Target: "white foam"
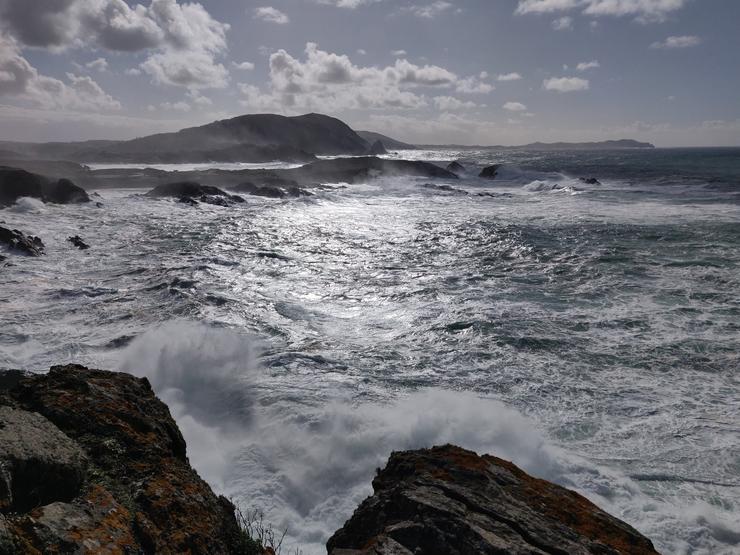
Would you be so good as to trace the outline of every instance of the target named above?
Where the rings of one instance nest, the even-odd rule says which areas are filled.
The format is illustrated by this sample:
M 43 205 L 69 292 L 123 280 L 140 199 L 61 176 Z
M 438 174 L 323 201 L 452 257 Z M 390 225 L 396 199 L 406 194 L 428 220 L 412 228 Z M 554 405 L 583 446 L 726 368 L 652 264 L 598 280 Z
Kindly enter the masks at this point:
M 41 200 L 29 197 L 19 197 L 16 201 L 10 208 L 11 211 L 19 213 L 42 213 L 45 211 L 44 204 Z

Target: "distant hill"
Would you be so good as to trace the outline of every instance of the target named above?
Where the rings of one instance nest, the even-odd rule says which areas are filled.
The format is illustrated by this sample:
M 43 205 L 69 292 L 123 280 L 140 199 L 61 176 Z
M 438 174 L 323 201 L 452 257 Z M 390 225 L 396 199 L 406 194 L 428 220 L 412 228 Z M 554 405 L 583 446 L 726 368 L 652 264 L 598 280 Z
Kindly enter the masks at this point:
M 364 139 L 371 145 L 378 141 L 379 141 L 384 145 L 386 149 L 395 150 L 412 150 L 417 148 L 416 146 L 396 140 L 381 134 L 369 131 L 356 131 L 357 134 Z
M 629 149 L 652 149 L 656 148 L 653 144 L 629 139 L 622 139 L 620 140 L 611 140 L 596 142 L 586 142 L 576 143 L 564 142 L 546 143 L 538 142 L 515 146 L 493 145 L 459 145 L 455 144 L 437 145 L 418 145 L 419 148 L 440 148 L 469 149 L 489 149 L 512 150 L 553 151 L 564 151 L 612 150 Z
M 256 114 L 236 117 L 174 132 L 157 134 L 126 141 L 91 141 L 67 143 L 22 143 L 0 142 L 0 148 L 22 158 L 77 161 L 82 163 L 119 162 L 174 163 L 187 161 L 262 162 L 276 159 L 302 161 L 310 161 L 314 155 L 366 154 L 371 145 L 339 119 L 319 114 L 309 114 L 293 117 L 271 114 Z

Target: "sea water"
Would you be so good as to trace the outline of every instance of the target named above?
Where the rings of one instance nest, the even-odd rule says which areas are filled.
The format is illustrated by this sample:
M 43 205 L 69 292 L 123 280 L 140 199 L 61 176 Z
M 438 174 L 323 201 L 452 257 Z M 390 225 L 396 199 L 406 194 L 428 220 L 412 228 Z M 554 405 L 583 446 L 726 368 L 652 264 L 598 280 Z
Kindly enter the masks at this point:
M 666 553 L 738 553 L 740 542 L 740 149 L 710 149 L 551 153 L 441 149 L 388 155 L 445 162 L 459 158 L 469 171 L 462 179 L 433 181 L 468 193 L 427 188 L 428 179 L 404 178 L 383 179 L 322 191 L 309 198 L 282 200 L 247 197 L 247 203 L 228 208 L 145 198 L 139 190 L 101 190 L 103 206 L 53 206 L 27 198 L 0 212 L 0 224 L 41 236 L 48 249 L 42 258 L 9 257 L 0 267 L 0 366 L 40 371 L 68 361 L 148 376 L 184 431 L 191 463 L 214 488 L 249 509 L 260 509 L 277 530 L 287 528 L 286 546 L 313 555 L 371 491 L 370 481 L 392 451 L 450 442 L 510 459 L 530 472 L 576 490 L 647 535 Z M 476 178 L 481 166 L 503 164 L 493 182 Z M 79 234 L 92 248 L 80 252 L 64 239 Z M 601 185 L 585 185 L 578 177 L 597 177 Z

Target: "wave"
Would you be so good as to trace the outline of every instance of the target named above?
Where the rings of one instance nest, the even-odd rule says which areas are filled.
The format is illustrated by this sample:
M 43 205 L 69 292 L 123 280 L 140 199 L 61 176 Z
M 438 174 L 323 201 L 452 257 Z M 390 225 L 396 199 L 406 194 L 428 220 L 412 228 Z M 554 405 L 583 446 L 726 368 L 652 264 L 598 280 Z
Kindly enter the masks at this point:
M 176 320 L 156 327 L 134 340 L 122 353 L 118 369 L 149 378 L 155 391 L 167 402 L 186 439 L 192 465 L 220 492 L 231 496 L 243 506 L 263 510 L 267 520 L 280 529 L 288 528 L 288 539 L 308 554 L 324 552 L 324 543 L 371 491 L 371 481 L 376 469 L 383 466 L 391 451 L 449 443 L 508 459 L 533 474 L 581 492 L 609 512 L 628 521 L 657 542 L 658 548 L 671 553 L 730 553 L 740 542 L 740 532 L 731 510 L 688 499 L 681 507 L 669 496 L 664 502 L 659 495 L 646 495 L 640 483 L 612 469 L 567 452 L 552 442 L 535 421 L 497 400 L 462 391 L 428 389 L 388 398 L 361 395 L 354 397 L 329 391 L 319 395 L 301 395 L 301 391 L 276 392 L 270 385 L 270 370 L 258 365 L 259 341 L 235 330 Z

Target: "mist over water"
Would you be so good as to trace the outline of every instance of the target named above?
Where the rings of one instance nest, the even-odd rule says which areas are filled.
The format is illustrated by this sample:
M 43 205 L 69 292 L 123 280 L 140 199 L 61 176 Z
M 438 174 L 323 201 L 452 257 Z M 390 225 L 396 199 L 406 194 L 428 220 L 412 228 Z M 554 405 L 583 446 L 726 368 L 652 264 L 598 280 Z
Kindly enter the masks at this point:
M 4 225 L 42 236 L 48 253 L 41 259 L 11 259 L 2 265 L 0 366 L 41 370 L 68 360 L 147 376 L 184 431 L 192 464 L 217 489 L 248 507 L 260 507 L 277 528 L 288 527 L 289 543 L 315 554 L 369 492 L 372 476 L 391 451 L 450 442 L 510 459 L 530 472 L 575 489 L 649 536 L 664 553 L 735 553 L 740 547 L 740 400 L 738 396 L 740 220 L 740 157 L 721 151 L 626 153 L 404 152 L 440 162 L 462 157 L 474 176 L 479 165 L 504 161 L 499 179 L 489 183 L 473 177 L 445 184 L 470 192 L 468 196 L 421 187 L 427 180 L 384 179 L 286 202 L 249 197 L 243 207 L 190 206 L 142 197 L 134 190 L 102 191 L 104 207 L 42 205 L 27 198 L 0 213 Z M 79 233 L 92 248 L 81 253 L 64 240 Z M 584 185 L 577 177 L 598 177 L 603 185 Z

